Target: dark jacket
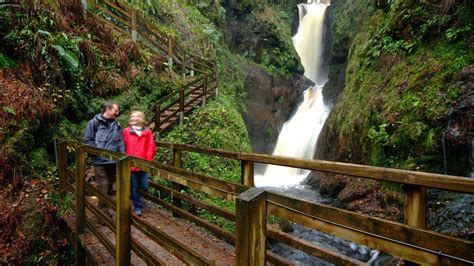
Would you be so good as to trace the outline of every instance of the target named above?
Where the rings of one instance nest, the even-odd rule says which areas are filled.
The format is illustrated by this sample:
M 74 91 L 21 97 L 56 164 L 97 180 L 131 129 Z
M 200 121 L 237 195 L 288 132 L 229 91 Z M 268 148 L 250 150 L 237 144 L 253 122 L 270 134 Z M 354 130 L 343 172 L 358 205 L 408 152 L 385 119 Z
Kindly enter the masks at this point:
M 117 120 L 108 120 L 103 117 L 102 114 L 97 114 L 94 118 L 89 121 L 86 128 L 84 132 L 84 142 L 85 144 L 109 150 L 123 153 L 125 149 L 122 132 Z M 110 160 L 100 157 L 94 157 L 93 162 L 94 165 L 107 164 L 115 163 L 115 161 Z

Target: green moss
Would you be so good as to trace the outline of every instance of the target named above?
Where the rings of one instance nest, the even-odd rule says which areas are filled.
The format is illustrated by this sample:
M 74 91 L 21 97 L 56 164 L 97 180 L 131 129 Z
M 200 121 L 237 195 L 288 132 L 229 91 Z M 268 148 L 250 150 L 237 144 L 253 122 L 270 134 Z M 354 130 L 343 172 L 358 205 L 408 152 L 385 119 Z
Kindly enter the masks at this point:
M 177 143 L 193 144 L 193 145 L 238 151 L 250 151 L 248 135 L 242 118 L 239 112 L 236 110 L 235 105 L 228 97 L 223 96 L 211 101 L 205 106 L 195 111 L 189 118 L 185 118 L 185 122 L 183 126 L 174 129 L 161 140 L 163 141 Z M 187 153 L 183 155 L 183 164 L 185 168 L 224 180 L 234 182 L 240 182 L 240 162 L 235 160 L 228 160 L 217 157 L 204 155 L 195 153 Z
M 427 171 L 440 171 L 438 158 L 439 144 L 438 140 L 445 125 L 445 120 L 454 101 L 467 91 L 452 82 L 454 75 L 474 62 L 474 52 L 462 30 L 459 30 L 459 37 L 450 39 L 442 35 L 435 36 L 417 35 L 422 33 L 414 30 L 409 34 L 418 40 L 415 46 L 406 46 L 410 41 L 404 40 L 402 35 L 396 35 L 406 27 L 410 28 L 414 23 L 413 10 L 424 6 L 423 2 L 408 6 L 396 0 L 387 14 L 380 10 L 375 12 L 362 29 L 354 38 L 349 54 L 349 60 L 346 72 L 346 84 L 345 89 L 328 120 L 329 129 L 337 133 L 340 148 L 348 154 L 355 150 L 359 150 L 359 160 L 370 164 L 409 169 L 421 169 Z M 465 16 L 457 11 L 461 7 L 456 7 L 453 15 L 446 21 L 442 18 L 433 19 L 420 16 L 427 21 L 417 22 L 422 24 L 433 23 L 441 27 L 453 27 L 457 29 L 464 29 L 471 22 L 465 21 L 463 26 L 452 22 Z M 428 38 L 432 39 L 430 43 L 423 43 Z M 438 13 L 431 16 L 445 16 Z

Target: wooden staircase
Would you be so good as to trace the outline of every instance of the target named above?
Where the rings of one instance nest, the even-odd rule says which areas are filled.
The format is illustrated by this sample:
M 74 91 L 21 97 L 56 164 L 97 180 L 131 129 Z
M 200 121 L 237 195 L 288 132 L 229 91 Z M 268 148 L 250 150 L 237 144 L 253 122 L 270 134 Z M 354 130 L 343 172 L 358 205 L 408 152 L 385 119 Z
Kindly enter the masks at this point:
M 216 95 L 217 93 L 217 79 L 212 77 L 211 78 L 207 75 L 205 75 L 184 86 L 180 89 L 170 94 L 162 99 L 157 103 L 147 112 L 150 124 L 158 134 L 159 135 L 171 129 L 173 125 L 182 124 L 184 116 L 196 108 L 205 105 L 207 99 Z M 153 116 L 149 117 L 151 113 Z
M 196 108 L 205 104 L 208 98 L 218 95 L 218 72 L 215 60 L 209 60 L 193 54 L 181 47 L 173 37 L 161 31 L 139 11 L 132 8 L 126 3 L 120 0 L 105 0 L 101 1 L 91 0 L 87 1 L 86 9 L 96 16 L 100 20 L 122 35 L 129 36 L 135 41 L 149 50 L 154 53 L 167 57 L 167 66 L 169 70 L 183 75 L 194 77 L 192 81 L 171 93 L 152 106 L 146 113 L 147 120 L 157 137 L 169 130 L 176 124 L 182 124 L 184 116 Z

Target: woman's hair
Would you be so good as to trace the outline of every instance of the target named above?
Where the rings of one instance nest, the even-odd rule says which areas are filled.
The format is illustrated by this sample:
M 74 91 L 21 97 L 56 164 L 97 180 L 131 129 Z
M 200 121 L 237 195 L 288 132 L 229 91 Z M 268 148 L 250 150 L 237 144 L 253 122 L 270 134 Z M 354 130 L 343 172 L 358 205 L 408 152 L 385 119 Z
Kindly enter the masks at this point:
M 131 116 L 134 115 L 138 117 L 137 124 L 137 126 L 146 126 L 146 122 L 144 113 L 140 111 L 135 111 L 131 113 Z

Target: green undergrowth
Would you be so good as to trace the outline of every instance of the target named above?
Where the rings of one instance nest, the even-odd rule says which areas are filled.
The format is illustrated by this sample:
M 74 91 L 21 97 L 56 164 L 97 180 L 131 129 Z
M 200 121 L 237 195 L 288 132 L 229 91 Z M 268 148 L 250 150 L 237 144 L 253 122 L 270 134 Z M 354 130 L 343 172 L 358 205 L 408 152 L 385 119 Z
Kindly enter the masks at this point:
M 291 35 L 291 21 L 293 18 L 293 12 L 290 12 L 276 5 L 265 5 L 253 11 L 255 27 L 253 27 L 253 31 L 262 35 L 261 38 L 265 41 L 260 56 L 251 54 L 249 58 L 257 62 L 267 70 L 267 72 L 274 74 L 280 72 L 290 77 L 294 73 L 302 70 L 299 62 L 299 58 L 293 46 Z M 294 6 L 291 10 L 294 10 Z
M 184 119 L 184 125 L 177 127 L 160 140 L 166 142 L 188 144 L 199 146 L 216 148 L 234 151 L 251 151 L 248 139 L 248 135 L 242 118 L 239 112 L 235 109 L 234 104 L 227 96 L 221 96 L 209 102 L 205 107 L 197 109 L 191 116 Z M 233 182 L 240 182 L 240 161 L 195 153 L 186 152 L 182 155 L 184 168 L 223 180 Z M 158 153 L 158 158 L 165 154 Z
M 239 65 L 241 59 L 236 55 L 230 52 L 217 25 L 223 17 L 223 8 L 206 4 L 209 8 L 207 16 L 203 15 L 201 11 L 203 6 L 181 3 L 171 3 L 160 1 L 151 1 L 147 3 L 135 3 L 157 18 L 157 23 L 164 25 L 172 25 L 178 33 L 177 37 L 183 47 L 195 54 L 211 59 L 216 59 L 219 73 L 219 83 L 218 96 L 207 99 L 206 105 L 195 110 L 188 116 L 184 118 L 183 126 L 176 126 L 168 133 L 161 136 L 160 141 L 193 145 L 235 151 L 251 151 L 248 134 L 241 113 L 244 108 L 242 101 L 244 97 L 242 75 Z M 195 153 L 183 152 L 182 157 L 183 168 L 228 182 L 240 183 L 241 168 L 240 161 L 227 159 Z M 234 203 L 194 190 L 185 190 L 185 192 L 200 200 L 232 212 L 236 211 Z M 198 210 L 197 215 L 231 232 L 236 231 L 233 223 L 204 210 Z M 172 163 L 171 152 L 160 148 L 157 153 L 157 160 L 162 163 Z M 169 183 L 154 176 L 155 180 L 169 186 Z M 192 211 L 191 206 L 184 205 L 185 209 Z M 166 200 L 171 201 L 170 196 Z
M 455 82 L 455 75 L 474 62 L 474 54 L 471 40 L 473 23 L 473 10 L 465 4 L 448 4 L 444 8 L 432 6 L 424 2 L 389 1 L 386 7 L 376 10 L 354 39 L 349 54 L 349 59 L 346 71 L 346 84 L 344 90 L 328 120 L 329 131 L 336 135 L 340 151 L 347 159 L 379 166 L 440 172 L 440 136 L 446 125 L 450 109 L 458 98 L 466 93 L 466 88 Z
M 189 82 L 178 74 L 171 73 L 163 67 L 164 58 L 150 53 L 129 39 L 116 35 L 92 17 L 82 17 L 82 8 L 79 1 L 62 0 L 58 2 L 40 1 L 34 6 L 22 5 L 13 12 L 4 6 L 0 7 L 1 16 L 0 25 L 0 90 L 2 94 L 0 112 L 0 185 L 20 177 L 23 181 L 46 180 L 51 184 L 47 190 L 48 198 L 54 199 L 47 211 L 55 217 L 64 215 L 70 205 L 70 198 L 60 198 L 57 193 L 57 171 L 54 166 L 53 138 L 80 138 L 87 121 L 100 111 L 104 99 L 112 99 L 119 103 L 122 113 L 119 119 L 123 127 L 128 124 L 128 116 L 131 110 L 147 111 L 150 106 L 163 96 Z M 178 41 L 199 55 L 212 58 L 216 52 L 214 42 L 222 46 L 216 53 L 221 73 L 220 97 L 209 100 L 207 106 L 199 109 L 187 118 L 183 127 L 178 127 L 170 133 L 167 140 L 177 142 L 234 150 L 250 150 L 249 140 L 240 112 L 243 108 L 239 102 L 242 89 L 239 70 L 234 58 L 222 43 L 221 36 L 214 26 L 193 7 L 183 9 L 189 16 L 175 13 L 171 3 L 162 3 L 164 8 L 156 13 L 156 24 L 164 31 L 175 35 Z M 227 180 L 237 180 L 238 164 L 194 155 L 184 155 L 185 167 Z M 23 251 L 30 252 L 28 262 L 46 264 L 56 261 L 55 255 L 46 256 L 36 244 L 41 242 L 41 237 L 52 237 L 48 235 L 37 234 L 26 240 L 36 248 Z M 21 252 L 8 258 L 10 263 L 21 262 L 26 255 Z M 40 220 L 26 218 L 25 223 L 34 227 Z M 187 27 L 191 37 L 179 29 L 183 25 Z M 176 23 L 166 18 L 177 18 L 181 21 Z M 19 241 L 20 234 L 10 241 Z
M 246 128 L 240 113 L 236 110 L 235 102 L 231 101 L 229 96 L 221 96 L 212 100 L 204 107 L 197 109 L 191 116 L 184 119 L 184 125 L 176 127 L 171 132 L 160 140 L 166 142 L 187 144 L 236 151 L 250 151 L 251 149 Z M 183 152 L 182 156 L 183 168 L 191 171 L 222 180 L 227 182 L 240 183 L 241 171 L 241 164 L 239 160 L 225 159 L 221 157 L 213 156 L 190 152 Z M 227 210 L 231 212 L 235 212 L 235 203 L 219 198 L 206 193 L 193 190 L 186 190 L 181 192 L 187 193 L 200 200 L 207 203 Z M 231 232 L 235 232 L 235 227 L 234 223 L 214 214 L 204 210 L 199 210 L 197 215 Z M 171 163 L 171 154 L 169 150 L 159 149 L 157 156 L 157 161 Z

